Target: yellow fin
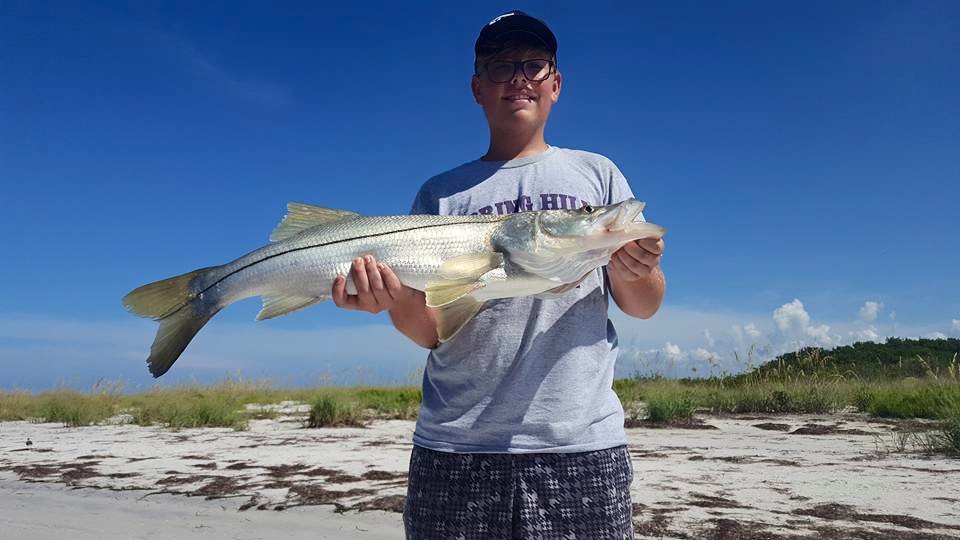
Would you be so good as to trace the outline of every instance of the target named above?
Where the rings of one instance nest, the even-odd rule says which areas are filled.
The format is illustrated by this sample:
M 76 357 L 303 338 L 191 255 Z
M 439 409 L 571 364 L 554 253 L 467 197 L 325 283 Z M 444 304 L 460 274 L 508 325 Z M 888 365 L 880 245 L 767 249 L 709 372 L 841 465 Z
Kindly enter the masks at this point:
M 258 321 L 272 318 L 287 314 L 310 306 L 324 299 L 324 297 L 273 296 L 262 296 L 263 306 L 256 318 Z
M 466 324 L 473 318 L 483 305 L 483 303 L 477 301 L 470 297 L 465 297 L 446 305 L 436 311 L 437 321 L 437 329 L 439 342 L 443 343 L 454 337 Z
M 127 294 L 123 299 L 123 303 L 129 311 L 139 316 L 160 320 L 172 314 L 181 308 L 193 298 L 192 284 L 196 278 L 216 268 L 217 267 L 207 267 L 142 286 Z
M 436 308 L 445 306 L 458 300 L 483 287 L 485 284 L 479 281 L 467 282 L 436 281 L 427 284 L 425 291 L 427 306 Z
M 480 279 L 484 274 L 503 265 L 503 254 L 496 252 L 483 252 L 458 256 L 445 261 L 438 270 L 439 279 L 427 283 L 425 290 L 426 298 L 426 305 L 430 307 L 441 307 L 456 301 L 486 285 Z
M 498 252 L 484 252 L 482 253 L 470 254 L 458 256 L 444 261 L 439 270 L 439 274 L 442 279 L 446 281 L 476 281 L 484 274 L 489 271 L 503 265 L 503 255 Z
M 150 355 L 147 361 L 150 373 L 156 378 L 166 373 L 183 352 L 190 342 L 204 325 L 216 314 L 217 310 L 203 314 L 196 314 L 192 309 L 188 308 L 179 310 L 160 320 L 160 324 L 150 351 Z
M 344 210 L 325 208 L 302 203 L 290 202 L 287 206 L 287 213 L 279 225 L 275 228 L 270 237 L 270 242 L 277 242 L 291 237 L 309 228 L 326 223 L 359 217 L 358 213 Z

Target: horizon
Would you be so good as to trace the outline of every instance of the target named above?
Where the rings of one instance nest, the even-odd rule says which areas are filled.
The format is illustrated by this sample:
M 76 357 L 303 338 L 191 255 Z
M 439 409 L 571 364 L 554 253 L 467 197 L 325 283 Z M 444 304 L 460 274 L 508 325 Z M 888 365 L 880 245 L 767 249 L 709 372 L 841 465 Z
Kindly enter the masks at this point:
M 242 373 L 223 373 L 220 379 L 210 378 L 205 380 L 177 378 L 169 379 L 165 377 L 154 379 L 149 386 L 136 381 L 126 381 L 122 379 L 100 379 L 88 385 L 75 384 L 66 380 L 58 380 L 55 385 L 42 388 L 0 388 L 0 392 L 27 392 L 34 394 L 49 392 L 69 391 L 91 394 L 102 393 L 124 395 L 132 395 L 158 390 L 174 390 L 180 388 L 213 388 L 224 385 L 250 386 L 272 390 L 307 390 L 321 388 L 361 388 L 410 388 L 419 389 L 423 368 L 415 368 L 404 381 L 398 380 L 388 384 L 365 383 L 362 376 L 347 382 L 338 380 L 330 373 L 316 373 L 309 379 L 299 377 L 245 378 Z M 906 338 L 888 337 L 877 341 L 863 341 L 839 345 L 828 349 L 814 345 L 783 353 L 773 358 L 754 364 L 749 360 L 738 363 L 745 368 L 736 372 L 715 372 L 716 365 L 706 363 L 708 370 L 700 370 L 700 366 L 693 366 L 693 370 L 684 374 L 668 376 L 663 372 L 652 369 L 623 374 L 618 368 L 614 381 L 628 381 L 665 379 L 685 382 L 718 380 L 753 372 L 761 372 L 765 366 L 772 365 L 791 355 L 801 357 L 819 351 L 827 355 L 823 360 L 829 360 L 831 354 L 844 347 L 857 347 L 867 344 L 874 344 L 881 347 L 888 345 L 890 340 L 900 340 L 918 343 L 941 341 L 960 345 L 960 338 Z M 956 364 L 956 354 L 952 362 Z M 660 360 L 661 368 L 665 361 Z
M 255 323 L 258 301 L 248 300 L 224 310 L 202 330 L 167 376 L 153 380 L 144 365 L 157 323 L 128 315 L 119 298 L 139 285 L 235 258 L 264 244 L 290 200 L 378 215 L 406 213 L 419 186 L 428 178 L 483 154 L 488 129 L 470 94 L 474 40 L 483 23 L 517 7 L 546 21 L 559 39 L 558 63 L 565 85 L 545 131 L 549 145 L 599 152 L 612 159 L 628 179 L 649 220 L 668 228 L 662 265 L 668 282 L 664 306 L 651 320 L 629 319 L 611 304 L 610 316 L 619 333 L 618 377 L 659 361 L 675 377 L 707 364 L 732 371 L 750 350 L 762 361 L 804 346 L 835 346 L 888 338 L 960 338 L 956 201 L 960 199 L 960 45 L 960 4 L 945 1 L 916 4 L 858 2 L 788 6 L 749 2 L 721 6 L 591 5 L 588 17 L 579 5 L 529 2 L 476 5 L 366 3 L 366 7 L 256 4 L 223 8 L 179 2 L 148 6 L 36 3 L 11 5 L 0 16 L 5 31 L 0 56 L 6 75 L 0 83 L 0 235 L 8 254 L 0 271 L 0 389 L 46 390 L 65 380 L 86 388 L 101 380 L 124 380 L 136 388 L 189 381 L 212 382 L 237 373 L 251 379 L 406 385 L 423 368 L 427 354 L 394 330 L 386 316 L 342 311 L 329 302 L 287 317 Z

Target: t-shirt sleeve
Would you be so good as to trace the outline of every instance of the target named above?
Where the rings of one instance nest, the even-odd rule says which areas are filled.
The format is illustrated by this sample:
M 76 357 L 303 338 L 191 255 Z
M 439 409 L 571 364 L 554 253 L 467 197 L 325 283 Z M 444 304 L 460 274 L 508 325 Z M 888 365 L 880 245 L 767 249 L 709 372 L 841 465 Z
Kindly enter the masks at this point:
M 615 204 L 634 197 L 632 190 L 623 174 L 619 169 L 612 161 L 608 161 L 609 171 L 609 182 L 607 191 L 607 199 L 604 204 Z
M 418 192 L 414 199 L 409 214 L 414 215 L 425 214 L 434 215 L 438 215 L 438 204 L 434 197 L 431 196 L 425 184 Z
M 635 198 L 634 194 L 627 180 L 619 169 L 612 161 L 608 161 L 610 169 L 609 178 L 609 183 L 607 191 L 608 197 L 606 204 L 615 204 L 631 198 Z M 644 213 L 640 212 L 639 219 L 645 221 Z

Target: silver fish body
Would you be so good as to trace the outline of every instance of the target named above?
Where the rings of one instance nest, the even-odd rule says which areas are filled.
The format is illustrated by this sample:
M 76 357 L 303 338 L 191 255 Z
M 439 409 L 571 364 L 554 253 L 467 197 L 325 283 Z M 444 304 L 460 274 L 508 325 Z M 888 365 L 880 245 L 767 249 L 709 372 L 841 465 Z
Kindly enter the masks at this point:
M 224 265 L 202 269 L 140 287 L 124 297 L 124 305 L 135 314 L 156 319 L 161 323 L 147 362 L 153 376 L 160 376 L 170 368 L 199 329 L 222 308 L 246 297 L 261 296 L 264 304 L 257 320 L 284 315 L 329 298 L 335 277 L 347 276 L 347 292 L 357 293 L 349 273 L 353 259 L 370 254 L 390 267 L 404 285 L 425 292 L 427 305 L 438 309 L 438 335 L 441 341 L 449 340 L 488 300 L 546 293 L 564 293 L 594 269 L 607 263 L 613 252 L 629 240 L 663 236 L 664 228 L 637 220 L 644 206 L 640 201 L 630 200 L 606 207 L 530 212 L 497 216 L 395 216 L 363 217 L 354 213 L 295 203 L 288 204 L 288 214 L 270 237 L 273 242 Z

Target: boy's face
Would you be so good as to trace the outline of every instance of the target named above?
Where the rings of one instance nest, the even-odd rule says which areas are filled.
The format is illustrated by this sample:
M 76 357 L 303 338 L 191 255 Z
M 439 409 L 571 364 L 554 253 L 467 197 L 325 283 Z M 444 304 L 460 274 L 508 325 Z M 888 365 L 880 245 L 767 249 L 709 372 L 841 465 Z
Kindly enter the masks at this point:
M 555 71 L 542 81 L 530 81 L 524 74 L 524 70 L 517 66 L 512 77 L 506 82 L 492 82 L 490 75 L 490 62 L 497 61 L 522 62 L 527 60 L 544 59 L 552 59 L 552 55 L 544 51 L 528 50 L 501 53 L 488 61 L 479 74 L 473 77 L 471 86 L 476 102 L 482 106 L 488 122 L 492 128 L 509 131 L 513 130 L 524 131 L 542 127 L 546 122 L 553 104 L 558 101 L 561 87 L 561 74 Z M 502 68 L 494 78 L 498 80 L 504 79 Z

